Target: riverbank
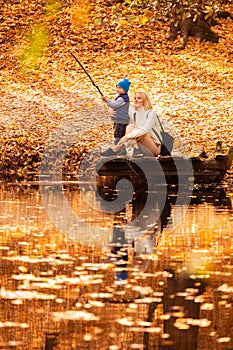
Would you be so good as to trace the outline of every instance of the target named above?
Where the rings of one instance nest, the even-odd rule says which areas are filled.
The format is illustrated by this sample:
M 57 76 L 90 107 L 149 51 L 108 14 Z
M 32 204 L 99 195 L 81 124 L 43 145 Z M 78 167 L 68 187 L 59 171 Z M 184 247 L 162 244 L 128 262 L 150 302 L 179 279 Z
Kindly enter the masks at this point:
M 131 81 L 130 97 L 133 101 L 133 93 L 140 88 L 149 92 L 156 110 L 173 124 L 174 128 L 190 154 L 198 153 L 203 148 L 209 153 L 213 153 L 216 141 L 221 140 L 225 149 L 232 145 L 232 134 L 230 128 L 233 113 L 232 98 L 233 93 L 232 80 L 233 73 L 232 62 L 232 43 L 233 21 L 229 19 L 220 21 L 214 29 L 220 36 L 220 42 L 216 44 L 203 42 L 190 38 L 186 49 L 182 51 L 177 50 L 179 43 L 169 43 L 166 38 L 168 27 L 157 23 L 149 35 L 149 24 L 134 26 L 132 32 L 137 30 L 141 40 L 136 37 L 121 43 L 96 46 L 98 41 L 92 42 L 85 40 L 85 31 L 81 29 L 62 41 L 55 29 L 52 33 L 50 46 L 38 68 L 33 70 L 25 70 L 18 59 L 20 35 L 16 36 L 13 44 L 9 41 L 2 44 L 2 53 L 0 59 L 1 68 L 0 115 L 0 170 L 3 180 L 16 180 L 27 179 L 39 173 L 41 159 L 49 138 L 65 120 L 75 121 L 77 126 L 77 140 L 69 154 L 76 154 L 71 161 L 72 165 L 71 174 L 82 155 L 93 147 L 102 145 L 112 137 L 111 120 L 108 109 L 102 101 L 98 92 L 71 56 L 70 51 L 75 52 L 104 94 L 111 98 L 115 98 L 115 83 L 126 75 Z M 99 30 L 99 41 L 104 40 L 104 31 L 94 23 L 88 30 L 88 38 Z M 113 38 L 128 33 L 128 26 L 111 33 Z M 68 27 L 64 27 L 64 35 L 68 35 L 66 31 Z M 55 45 L 55 39 L 59 44 Z

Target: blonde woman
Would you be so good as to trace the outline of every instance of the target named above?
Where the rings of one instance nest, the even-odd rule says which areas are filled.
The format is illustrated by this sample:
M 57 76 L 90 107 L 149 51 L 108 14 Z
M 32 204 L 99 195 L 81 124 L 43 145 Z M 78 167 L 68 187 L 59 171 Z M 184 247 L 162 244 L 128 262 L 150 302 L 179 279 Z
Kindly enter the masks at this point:
M 160 128 L 159 123 L 156 112 L 153 109 L 152 104 L 149 97 L 147 93 L 143 91 L 139 91 L 135 93 L 134 100 L 134 108 L 130 109 L 129 113 L 130 115 L 130 124 L 126 128 L 126 133 L 124 137 L 122 137 L 118 144 L 110 148 L 105 151 L 101 152 L 101 155 L 106 157 L 121 154 L 121 150 L 127 147 L 134 147 L 133 156 L 136 157 L 141 157 L 144 155 L 152 153 L 155 156 L 159 155 L 161 150 L 161 144 L 154 131 L 155 131 L 160 135 Z

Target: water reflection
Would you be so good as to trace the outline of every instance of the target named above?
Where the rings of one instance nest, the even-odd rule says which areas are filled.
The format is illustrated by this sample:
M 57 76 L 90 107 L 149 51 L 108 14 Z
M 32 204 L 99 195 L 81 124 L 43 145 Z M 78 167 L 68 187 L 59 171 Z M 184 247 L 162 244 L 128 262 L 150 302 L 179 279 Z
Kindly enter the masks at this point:
M 191 204 L 182 223 L 178 226 L 174 225 L 182 209 L 182 204 L 174 212 L 175 198 L 174 192 L 168 193 L 165 205 L 162 209 L 155 203 L 155 210 L 161 211 L 160 218 L 153 223 L 146 215 L 137 222 L 138 213 L 146 198 L 142 194 L 126 205 L 124 210 L 110 215 L 98 214 L 80 202 L 78 188 L 67 184 L 63 189 L 73 211 L 89 222 L 104 226 L 106 232 L 103 248 L 97 248 L 83 245 L 68 238 L 62 232 L 58 232 L 48 218 L 36 186 L 4 184 L 0 189 L 0 270 L 1 276 L 0 303 L 0 349 L 51 349 L 101 349 L 105 350 L 128 349 L 191 349 L 204 350 L 210 348 L 228 350 L 233 348 L 233 331 L 232 309 L 233 287 L 232 277 L 233 263 L 233 217 L 232 204 L 233 192 L 231 188 L 209 188 L 193 193 Z M 129 228 L 128 222 L 134 222 Z

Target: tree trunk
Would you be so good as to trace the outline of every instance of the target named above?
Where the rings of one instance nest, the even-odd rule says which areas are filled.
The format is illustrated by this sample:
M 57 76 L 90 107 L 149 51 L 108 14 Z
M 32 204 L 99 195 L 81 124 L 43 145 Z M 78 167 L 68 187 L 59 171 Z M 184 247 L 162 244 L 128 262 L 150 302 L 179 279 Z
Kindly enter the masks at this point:
M 209 41 L 214 43 L 218 43 L 219 39 L 219 36 L 211 30 L 210 21 L 205 20 L 204 14 L 199 14 L 197 18 L 194 17 L 194 13 L 189 17 L 188 18 L 179 20 L 180 21 L 175 20 L 171 23 L 170 28 L 170 35 L 169 39 L 170 41 L 174 41 L 180 33 L 183 39 L 183 43 L 180 48 L 180 49 L 184 49 L 187 45 L 188 37 L 191 36 L 198 38 L 202 41 L 202 40 Z

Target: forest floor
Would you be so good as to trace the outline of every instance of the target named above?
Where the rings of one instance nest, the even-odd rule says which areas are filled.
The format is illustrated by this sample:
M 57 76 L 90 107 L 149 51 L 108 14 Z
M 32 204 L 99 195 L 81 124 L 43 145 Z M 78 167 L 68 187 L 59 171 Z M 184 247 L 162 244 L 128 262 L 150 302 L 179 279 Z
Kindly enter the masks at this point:
M 98 21 L 83 23 L 79 23 L 74 31 L 74 25 L 67 20 L 67 7 L 58 18 L 54 15 L 42 35 L 49 37 L 49 43 L 42 57 L 35 62 L 35 52 L 25 54 L 25 46 L 30 50 L 28 36 L 21 30 L 14 29 L 17 19 L 12 6 L 5 4 L 5 11 L 11 11 L 3 26 L 8 39 L 3 39 L 1 45 L 0 64 L 1 68 L 0 75 L 1 82 L 0 99 L 0 128 L 1 132 L 0 145 L 1 158 L 0 167 L 2 172 L 14 174 L 24 177 L 28 172 L 37 171 L 43 152 L 49 137 L 68 119 L 77 125 L 77 141 L 75 147 L 79 155 L 93 147 L 100 146 L 112 138 L 112 123 L 109 109 L 101 99 L 100 95 L 69 52 L 75 53 L 105 96 L 114 99 L 116 95 L 115 86 L 120 79 L 128 77 L 132 82 L 129 94 L 132 101 L 135 90 L 142 89 L 149 93 L 156 111 L 165 118 L 170 121 L 190 154 L 199 152 L 202 147 L 211 154 L 214 150 L 216 141 L 222 140 L 225 150 L 232 144 L 233 103 L 232 105 L 233 88 L 232 82 L 233 74 L 233 22 L 230 18 L 221 20 L 213 29 L 220 37 L 219 43 L 201 42 L 197 39 L 189 38 L 188 44 L 185 50 L 178 50 L 181 38 L 172 43 L 168 42 L 168 25 L 162 22 L 126 23 L 113 27 L 100 25 Z M 30 16 L 32 23 L 38 23 L 38 5 L 36 10 L 32 10 Z M 95 18 L 101 4 L 101 0 L 93 6 L 91 13 Z M 35 40 L 41 43 L 41 38 L 31 37 L 31 46 Z M 109 9 L 103 7 L 107 14 L 104 18 L 108 18 Z M 49 22 L 40 17 L 40 24 Z M 31 3 L 39 3 L 39 0 Z M 29 24 L 25 22 L 27 29 Z

